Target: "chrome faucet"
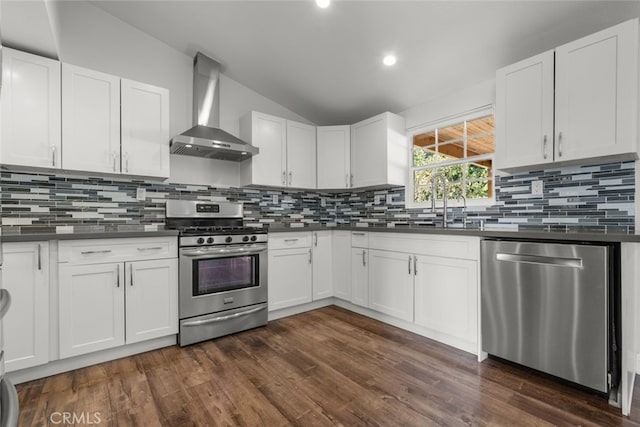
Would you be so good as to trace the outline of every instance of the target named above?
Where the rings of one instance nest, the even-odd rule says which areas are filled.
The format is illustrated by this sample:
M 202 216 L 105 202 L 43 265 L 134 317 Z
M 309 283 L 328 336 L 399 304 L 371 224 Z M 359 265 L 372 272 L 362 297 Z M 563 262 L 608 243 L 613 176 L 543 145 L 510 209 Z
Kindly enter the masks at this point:
M 431 178 L 431 211 L 435 213 L 435 204 L 437 184 L 438 179 L 440 181 L 442 186 L 443 200 L 443 228 L 447 228 L 447 224 L 448 220 L 447 215 L 448 184 L 446 177 L 441 173 L 435 173 Z
M 466 228 L 467 226 L 468 219 L 467 216 L 467 202 L 465 196 L 461 195 L 460 195 L 457 200 L 459 201 L 462 200 L 463 204 L 462 214 L 463 214 L 462 218 L 463 220 L 462 225 L 463 223 L 463 228 Z

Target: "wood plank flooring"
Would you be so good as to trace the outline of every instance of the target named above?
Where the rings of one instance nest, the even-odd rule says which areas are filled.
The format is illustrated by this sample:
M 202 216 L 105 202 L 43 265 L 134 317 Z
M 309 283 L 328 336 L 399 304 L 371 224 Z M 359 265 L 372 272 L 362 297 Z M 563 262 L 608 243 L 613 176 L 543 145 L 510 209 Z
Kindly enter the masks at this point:
M 636 388 L 632 417 L 622 417 L 618 409 L 610 407 L 602 397 L 564 385 L 529 370 L 491 359 L 479 364 L 474 356 L 340 308 L 332 306 L 271 322 L 265 327 L 182 348 L 174 346 L 19 385 L 21 411 L 20 426 L 61 425 L 62 413 L 71 413 L 86 425 L 123 426 L 278 426 L 371 425 L 375 426 L 486 425 L 533 426 L 554 425 L 615 426 L 640 425 L 640 387 Z

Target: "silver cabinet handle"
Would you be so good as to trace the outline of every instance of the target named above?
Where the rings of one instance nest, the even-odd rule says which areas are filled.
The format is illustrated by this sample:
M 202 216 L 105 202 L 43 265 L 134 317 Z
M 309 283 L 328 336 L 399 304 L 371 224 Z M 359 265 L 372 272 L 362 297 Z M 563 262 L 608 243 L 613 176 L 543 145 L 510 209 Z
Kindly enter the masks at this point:
M 120 286 L 120 264 L 118 264 L 117 267 L 117 278 L 116 283 L 118 289 Z
M 11 297 L 9 292 L 5 289 L 0 289 L 0 320 L 3 318 L 8 311 L 11 305 Z
M 545 134 L 543 138 L 543 158 L 546 159 L 547 159 L 547 135 Z
M 292 184 L 292 172 L 289 172 L 289 186 L 293 185 Z
M 116 152 L 112 153 L 113 163 L 113 172 L 116 172 L 116 153 L 114 153 Z
M 38 250 L 37 259 L 37 268 L 38 270 L 42 270 L 41 259 L 41 244 L 38 244 L 37 246 Z
M 559 132 L 558 137 L 558 156 L 561 157 L 562 155 L 562 132 Z
M 345 187 L 348 188 L 349 186 L 349 174 L 347 174 L 349 173 L 345 174 Z
M 134 278 L 133 266 L 134 265 L 130 264 L 130 286 L 133 287 L 134 283 L 133 276 Z
M 360 232 L 352 232 L 352 235 L 364 236 L 365 234 L 366 233 Z
M 417 275 L 417 256 L 414 256 L 414 275 Z
M 288 242 L 295 242 L 299 240 L 298 238 L 294 238 L 292 239 L 286 239 L 283 241 Z
M 56 165 L 56 149 L 55 145 L 53 145 L 51 146 L 52 158 L 52 166 L 55 167 Z
M 82 255 L 93 254 L 104 254 L 112 252 L 111 250 L 100 250 L 96 251 L 82 251 L 81 253 Z
M 309 249 L 309 264 L 313 263 L 312 262 L 312 249 Z
M 411 265 L 412 257 L 413 256 L 409 255 L 408 260 L 408 274 L 411 275 Z
M 282 185 L 286 185 L 286 172 L 284 171 L 282 171 Z
M 362 260 L 363 266 L 366 266 L 366 259 L 365 261 L 366 252 L 367 251 L 363 250 L 362 255 Z
M 143 248 L 137 248 L 138 251 L 158 250 L 162 250 L 164 248 L 162 247 L 145 247 Z
M 128 168 L 129 162 L 129 157 L 128 153 L 125 153 L 125 170 L 128 174 L 129 170 L 129 166 Z
M 318 245 L 318 236 L 317 232 L 314 232 L 314 246 L 317 247 Z
M 350 187 L 353 187 L 354 185 L 354 176 L 352 173 L 350 176 Z

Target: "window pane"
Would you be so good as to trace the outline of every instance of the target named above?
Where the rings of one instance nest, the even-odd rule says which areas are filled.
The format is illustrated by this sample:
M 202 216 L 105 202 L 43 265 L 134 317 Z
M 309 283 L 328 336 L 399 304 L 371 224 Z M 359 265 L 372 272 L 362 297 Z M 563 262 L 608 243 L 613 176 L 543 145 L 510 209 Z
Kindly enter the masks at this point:
M 488 116 L 467 122 L 467 151 L 468 149 L 467 156 L 469 157 L 473 156 L 491 154 L 495 152 L 494 122 L 493 116 Z
M 467 182 L 467 199 L 477 199 L 490 198 L 492 195 L 492 181 L 488 180 L 481 180 L 479 181 L 473 181 Z
M 494 119 L 493 115 L 489 115 L 491 116 L 487 116 L 473 120 L 467 122 L 467 135 L 469 139 L 477 135 L 483 134 L 494 133 Z
M 492 172 L 492 159 L 469 163 L 468 170 L 468 180 L 481 179 L 485 179 L 490 177 Z
M 414 146 L 413 157 L 413 166 L 424 166 L 433 163 L 437 161 L 435 152 L 431 149 L 415 148 Z
M 436 142 L 435 134 L 435 130 L 416 135 L 413 138 L 413 143 L 414 149 L 418 147 L 425 147 L 434 146 Z
M 464 146 L 462 140 L 458 142 L 442 144 L 438 146 L 438 152 L 442 155 L 444 159 L 449 160 L 464 159 Z
M 462 141 L 464 137 L 464 122 L 444 128 L 438 129 L 438 140 L 439 144 L 455 141 Z

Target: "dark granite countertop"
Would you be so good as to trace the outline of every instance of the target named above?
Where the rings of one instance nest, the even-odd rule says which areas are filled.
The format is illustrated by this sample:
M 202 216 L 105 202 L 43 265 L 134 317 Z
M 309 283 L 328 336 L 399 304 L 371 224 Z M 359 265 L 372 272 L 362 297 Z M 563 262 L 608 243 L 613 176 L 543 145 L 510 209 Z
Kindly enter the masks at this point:
M 178 236 L 177 230 L 161 230 L 157 231 L 118 231 L 96 232 L 62 233 L 38 233 L 2 234 L 2 242 L 23 242 L 34 241 L 57 240 L 93 239 L 120 238 L 158 237 L 173 236 Z
M 453 227 L 446 228 L 436 227 L 366 227 L 344 226 L 325 227 L 313 225 L 306 227 L 270 227 L 268 231 L 272 233 L 289 232 L 296 232 L 330 230 L 341 230 L 365 232 L 381 232 L 426 234 L 472 236 L 487 238 L 520 239 L 527 240 L 547 240 L 570 241 L 599 242 L 640 242 L 640 234 L 606 233 L 582 232 L 537 231 L 533 230 L 517 230 L 493 228 L 486 229 Z

